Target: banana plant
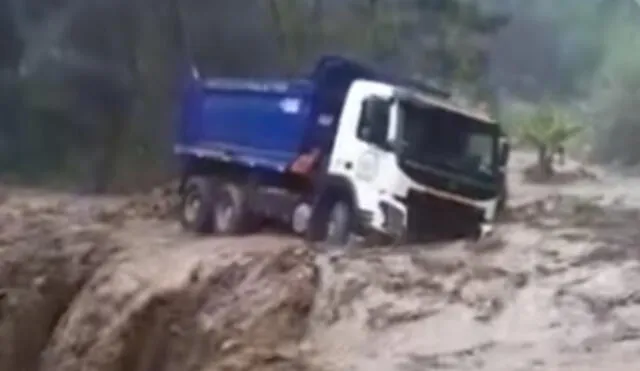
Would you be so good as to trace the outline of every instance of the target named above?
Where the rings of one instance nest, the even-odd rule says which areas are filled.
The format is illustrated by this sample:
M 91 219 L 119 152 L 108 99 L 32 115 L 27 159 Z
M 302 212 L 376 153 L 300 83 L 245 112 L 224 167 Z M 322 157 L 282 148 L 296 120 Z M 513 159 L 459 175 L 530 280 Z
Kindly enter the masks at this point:
M 523 142 L 536 148 L 537 154 L 537 166 L 541 175 L 545 178 L 549 178 L 554 175 L 554 155 L 558 153 L 562 153 L 567 142 L 580 133 L 581 127 L 573 124 L 569 116 L 563 111 L 556 107 L 549 105 L 543 105 L 522 124 L 520 136 Z

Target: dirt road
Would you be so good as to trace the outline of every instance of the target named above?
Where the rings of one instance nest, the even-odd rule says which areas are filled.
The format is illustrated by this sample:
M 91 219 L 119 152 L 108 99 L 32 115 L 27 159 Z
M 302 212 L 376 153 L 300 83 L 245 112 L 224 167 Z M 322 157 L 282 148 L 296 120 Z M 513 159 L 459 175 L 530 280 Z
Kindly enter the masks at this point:
M 196 238 L 181 234 L 175 222 L 157 217 L 169 207 L 157 200 L 168 198 L 162 193 L 136 199 L 82 198 L 39 191 L 8 190 L 0 204 L 0 370 L 19 370 L 369 370 L 626 370 L 640 361 L 640 255 L 640 202 L 634 192 L 640 180 L 612 175 L 552 186 L 528 185 L 521 178 L 522 167 L 532 159 L 528 154 L 515 154 L 511 173 L 512 216 L 498 228 L 496 237 L 479 244 L 457 243 L 389 249 L 378 248 L 329 254 L 312 251 L 293 238 L 266 234 L 239 238 L 216 239 Z M 577 172 L 577 166 L 570 164 L 564 171 Z

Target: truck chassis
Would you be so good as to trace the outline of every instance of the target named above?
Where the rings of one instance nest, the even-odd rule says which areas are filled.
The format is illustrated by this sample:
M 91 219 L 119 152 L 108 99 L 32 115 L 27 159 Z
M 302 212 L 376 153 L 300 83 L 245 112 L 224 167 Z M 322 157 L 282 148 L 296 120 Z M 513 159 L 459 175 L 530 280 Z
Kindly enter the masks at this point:
M 349 187 L 338 179 L 310 182 L 293 174 L 285 180 L 285 185 L 270 184 L 264 180 L 264 174 L 253 174 L 239 167 L 220 164 L 214 165 L 188 156 L 186 160 L 190 169 L 183 171 L 180 189 L 181 198 L 180 221 L 185 230 L 199 234 L 214 234 L 224 236 L 249 234 L 257 231 L 267 222 L 273 222 L 314 243 L 321 242 L 328 246 L 348 246 L 354 239 L 369 244 L 393 244 L 426 242 L 443 239 L 465 238 L 478 239 L 481 235 L 478 218 L 483 217 L 479 211 L 460 204 L 424 194 L 410 194 L 406 202 L 414 205 L 410 221 L 405 230 L 399 230 L 393 235 L 382 234 L 368 228 L 367 213 L 358 210 Z

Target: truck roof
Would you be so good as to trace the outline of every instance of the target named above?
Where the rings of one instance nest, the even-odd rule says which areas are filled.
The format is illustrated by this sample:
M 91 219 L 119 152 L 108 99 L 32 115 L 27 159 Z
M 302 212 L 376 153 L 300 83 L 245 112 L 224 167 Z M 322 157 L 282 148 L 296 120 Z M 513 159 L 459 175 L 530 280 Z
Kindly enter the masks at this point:
M 472 119 L 490 124 L 497 124 L 496 120 L 494 119 L 485 112 L 479 109 L 474 109 L 468 108 L 456 103 L 450 99 L 446 99 L 436 96 L 431 95 L 415 90 L 410 89 L 403 87 L 397 88 L 401 95 L 415 98 L 428 104 L 437 107 L 463 115 Z
M 394 86 L 396 90 L 408 95 L 413 96 L 431 105 L 455 112 L 478 121 L 493 124 L 498 124 L 492 117 L 482 110 L 468 108 L 454 102 L 451 98 L 451 93 L 438 87 L 419 80 L 393 76 L 377 71 L 372 68 L 353 59 L 332 55 L 328 55 L 321 58 L 316 64 L 313 72 L 311 73 L 312 79 L 316 79 L 333 66 L 339 66 L 350 69 L 352 73 L 358 76 L 362 79 L 375 82 L 384 83 Z M 352 74 L 349 78 L 353 78 Z

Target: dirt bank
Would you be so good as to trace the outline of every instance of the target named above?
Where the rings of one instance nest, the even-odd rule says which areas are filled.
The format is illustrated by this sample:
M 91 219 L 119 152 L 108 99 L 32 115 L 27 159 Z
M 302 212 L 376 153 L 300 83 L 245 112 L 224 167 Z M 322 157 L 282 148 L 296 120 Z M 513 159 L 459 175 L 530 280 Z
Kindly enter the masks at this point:
M 34 207 L 3 207 L 0 214 L 3 236 L 0 252 L 0 284 L 2 288 L 2 300 L 0 304 L 0 370 L 249 370 L 258 368 L 264 370 L 304 370 L 296 344 L 303 335 L 315 292 L 316 273 L 311 252 L 303 247 L 291 245 L 266 246 L 249 240 L 243 248 L 222 243 L 195 244 L 178 249 L 162 249 L 151 246 L 134 249 L 113 238 L 116 234 L 113 224 L 100 221 L 99 213 L 80 222 L 70 206 L 60 203 L 54 206 Z

